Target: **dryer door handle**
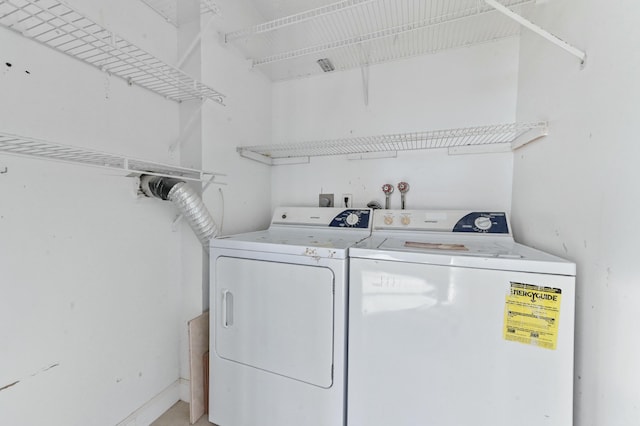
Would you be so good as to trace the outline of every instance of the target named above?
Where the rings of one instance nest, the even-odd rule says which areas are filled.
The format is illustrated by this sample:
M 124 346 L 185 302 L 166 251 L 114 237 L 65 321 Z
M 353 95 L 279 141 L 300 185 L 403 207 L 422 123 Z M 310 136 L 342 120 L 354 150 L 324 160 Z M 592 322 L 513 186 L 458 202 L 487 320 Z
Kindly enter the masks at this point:
M 222 290 L 222 310 L 221 308 L 222 316 L 222 324 L 224 328 L 228 328 L 233 325 L 233 293 L 227 289 Z

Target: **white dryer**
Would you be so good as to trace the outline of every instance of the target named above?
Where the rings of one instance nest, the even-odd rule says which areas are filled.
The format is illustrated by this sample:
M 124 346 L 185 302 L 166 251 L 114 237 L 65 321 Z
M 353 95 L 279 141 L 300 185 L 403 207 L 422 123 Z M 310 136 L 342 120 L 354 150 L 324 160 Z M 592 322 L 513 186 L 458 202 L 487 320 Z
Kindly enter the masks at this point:
M 372 212 L 368 209 L 309 208 L 277 208 L 268 230 L 215 239 L 211 243 L 210 412 L 209 421 L 221 426 L 343 426 L 346 414 L 346 339 L 348 259 L 348 248 L 371 235 Z
M 575 264 L 514 242 L 506 214 L 491 212 L 376 210 L 372 237 L 350 249 L 349 347 L 348 366 L 348 426 L 411 426 L 422 425 L 445 426 L 572 426 Z

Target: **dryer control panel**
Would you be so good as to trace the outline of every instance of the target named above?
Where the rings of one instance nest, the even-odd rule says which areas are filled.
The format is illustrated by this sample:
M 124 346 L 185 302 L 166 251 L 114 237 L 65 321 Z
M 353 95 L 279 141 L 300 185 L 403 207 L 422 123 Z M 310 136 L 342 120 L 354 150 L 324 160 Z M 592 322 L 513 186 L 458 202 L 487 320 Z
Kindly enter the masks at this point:
M 371 216 L 371 211 L 368 209 L 346 209 L 336 216 L 333 219 L 329 225 L 331 227 L 338 228 L 345 227 L 366 229 L 369 228 Z
M 372 222 L 372 210 L 367 208 L 362 209 L 356 208 L 337 208 L 281 207 L 276 209 L 271 224 L 273 226 L 284 227 L 288 226 L 303 227 L 327 227 L 333 229 L 351 229 L 370 230 Z
M 511 235 L 507 214 L 503 212 L 475 212 L 455 210 L 375 210 L 373 230 L 387 230 L 394 231 L 398 230 L 438 232 L 449 233 L 453 232 L 485 234 Z

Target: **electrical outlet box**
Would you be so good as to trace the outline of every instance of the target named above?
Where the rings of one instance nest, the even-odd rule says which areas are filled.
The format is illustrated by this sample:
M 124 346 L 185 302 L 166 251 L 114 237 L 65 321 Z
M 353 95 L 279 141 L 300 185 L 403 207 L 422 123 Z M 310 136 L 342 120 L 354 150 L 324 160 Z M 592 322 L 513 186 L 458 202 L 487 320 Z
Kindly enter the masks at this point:
M 343 207 L 352 208 L 353 206 L 353 198 L 351 194 L 342 194 L 341 201 L 341 206 Z
M 334 194 L 319 194 L 319 204 L 318 202 L 319 207 L 334 207 Z

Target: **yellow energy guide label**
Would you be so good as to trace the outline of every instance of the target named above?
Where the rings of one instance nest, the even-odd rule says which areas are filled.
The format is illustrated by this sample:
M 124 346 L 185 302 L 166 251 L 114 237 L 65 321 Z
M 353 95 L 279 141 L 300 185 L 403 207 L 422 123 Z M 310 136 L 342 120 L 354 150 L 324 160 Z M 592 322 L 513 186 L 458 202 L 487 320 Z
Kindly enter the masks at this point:
M 510 292 L 506 297 L 504 316 L 504 326 L 503 333 L 504 339 L 554 350 L 556 350 L 561 300 L 561 289 L 511 282 Z

